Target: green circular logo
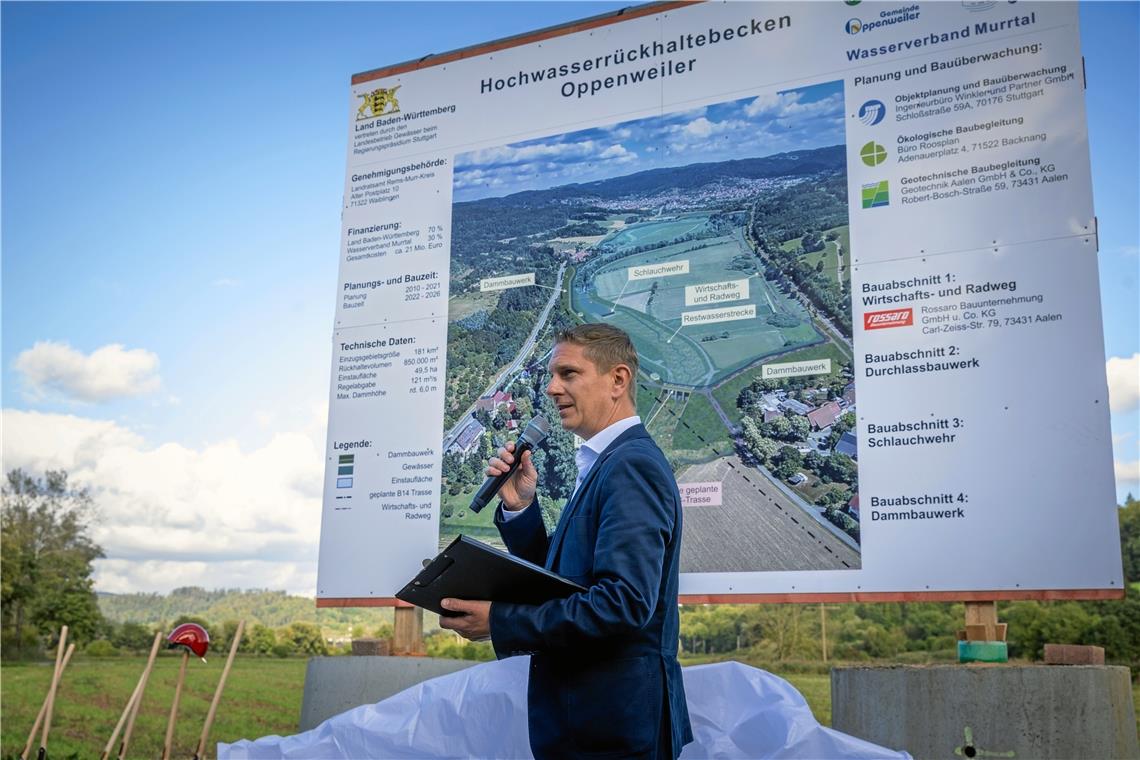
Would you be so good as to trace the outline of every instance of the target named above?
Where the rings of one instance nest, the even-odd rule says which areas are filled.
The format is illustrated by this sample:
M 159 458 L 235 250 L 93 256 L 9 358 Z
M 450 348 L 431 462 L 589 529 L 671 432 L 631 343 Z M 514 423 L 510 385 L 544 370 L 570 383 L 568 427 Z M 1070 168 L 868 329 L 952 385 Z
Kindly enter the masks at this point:
M 848 6 L 854 6 L 858 5 L 861 1 L 862 0 L 844 0 L 845 4 Z
M 882 163 L 886 160 L 887 152 L 884 146 L 872 141 L 865 144 L 860 151 L 860 158 L 865 165 L 873 167 Z

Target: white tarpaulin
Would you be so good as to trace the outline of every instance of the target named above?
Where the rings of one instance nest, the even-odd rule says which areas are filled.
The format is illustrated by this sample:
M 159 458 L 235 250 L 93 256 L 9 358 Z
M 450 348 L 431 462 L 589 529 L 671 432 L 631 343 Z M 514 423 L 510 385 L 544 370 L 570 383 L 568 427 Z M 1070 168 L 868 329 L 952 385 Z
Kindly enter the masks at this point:
M 272 736 L 218 745 L 218 760 L 263 760 L 286 758 L 357 760 L 367 758 L 531 758 L 526 717 L 526 692 L 529 658 L 517 657 L 484 664 L 426 681 L 378 703 L 355 708 L 327 720 L 314 729 L 289 737 Z M 889 750 L 819 725 L 801 694 L 785 680 L 735 661 L 683 668 L 684 680 L 695 741 L 685 747 L 681 760 L 700 758 L 826 758 L 838 760 L 860 758 L 909 758 L 908 753 Z

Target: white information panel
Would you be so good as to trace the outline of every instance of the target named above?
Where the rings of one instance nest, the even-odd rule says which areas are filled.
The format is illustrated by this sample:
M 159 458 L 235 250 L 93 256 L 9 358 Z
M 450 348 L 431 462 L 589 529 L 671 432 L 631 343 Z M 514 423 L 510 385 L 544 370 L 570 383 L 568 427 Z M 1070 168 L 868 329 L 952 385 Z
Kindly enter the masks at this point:
M 574 436 L 562 431 L 545 395 L 545 366 L 556 330 L 581 322 L 608 322 L 629 331 L 639 351 L 638 413 L 673 465 L 683 497 L 682 594 L 699 596 L 1121 589 L 1082 66 L 1075 4 L 1026 2 L 828 3 L 718 3 L 649 9 L 426 62 L 356 75 L 346 107 L 350 125 L 332 361 L 327 466 L 317 595 L 319 604 L 382 604 L 459 532 L 497 543 L 491 510 L 470 511 L 487 455 L 537 415 L 548 415 L 556 428 L 539 454 L 540 506 L 551 530 L 574 485 Z

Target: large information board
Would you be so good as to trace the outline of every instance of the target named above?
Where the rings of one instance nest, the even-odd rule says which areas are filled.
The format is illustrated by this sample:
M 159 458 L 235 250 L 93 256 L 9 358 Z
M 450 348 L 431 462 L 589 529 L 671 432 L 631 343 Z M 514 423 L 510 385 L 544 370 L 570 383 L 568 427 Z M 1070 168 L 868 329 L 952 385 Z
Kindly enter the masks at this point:
M 630 332 L 639 350 L 638 412 L 674 467 L 684 505 L 681 593 L 693 600 L 927 597 L 1113 596 L 1123 588 L 1117 531 L 1077 9 L 1074 4 L 1018 2 L 855 3 L 665 3 L 355 76 L 348 103 L 349 139 L 333 349 L 326 479 L 317 595 L 319 605 L 383 604 L 458 532 L 495 543 L 492 510 L 469 511 L 487 456 L 536 414 L 548 414 L 556 429 L 535 461 L 541 472 L 540 506 L 551 530 L 575 483 L 574 441 L 544 396 L 545 368 L 555 330 L 580 322 L 610 322 Z

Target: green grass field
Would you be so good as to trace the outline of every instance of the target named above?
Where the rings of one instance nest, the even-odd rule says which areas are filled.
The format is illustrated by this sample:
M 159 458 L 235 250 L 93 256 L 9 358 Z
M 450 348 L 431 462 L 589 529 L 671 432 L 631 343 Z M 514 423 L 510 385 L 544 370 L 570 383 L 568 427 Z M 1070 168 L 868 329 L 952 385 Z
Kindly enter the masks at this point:
M 616 259 L 600 269 L 593 278 L 594 295 L 578 292 L 575 305 L 587 320 L 608 322 L 629 331 L 648 370 L 665 382 L 702 388 L 763 356 L 779 352 L 790 346 L 809 344 L 819 338 L 804 309 L 761 278 L 754 264 L 743 269 L 741 262 L 753 262 L 753 258 L 734 235 L 669 246 Z M 703 304 L 687 303 L 686 286 L 747 279 L 748 297 L 727 302 Z M 756 318 L 681 327 L 682 313 L 743 304 L 755 307 Z M 630 267 L 681 261 L 688 261 L 689 273 L 642 280 L 629 280 Z M 775 327 L 765 320 L 775 312 L 796 316 L 801 322 L 793 327 Z M 634 228 L 648 235 L 647 228 L 658 224 L 672 229 L 677 222 L 645 223 Z
M 497 292 L 482 293 L 481 292 L 463 294 L 449 299 L 448 304 L 448 322 L 454 322 L 469 316 L 481 310 L 489 312 L 493 311 L 497 304 L 501 293 Z
M 632 247 L 656 244 L 677 238 L 687 234 L 698 232 L 707 226 L 708 214 L 694 214 L 667 221 L 645 222 L 627 226 L 606 240 L 606 243 L 615 247 Z
M 50 758 L 99 757 L 145 665 L 145 656 L 92 659 L 77 655 L 66 670 L 57 695 L 48 746 Z M 273 659 L 238 656 L 230 673 L 210 736 L 209 756 L 213 757 L 216 742 L 297 733 L 306 663 L 302 658 Z M 52 663 L 6 664 L 2 668 L 3 689 L 0 693 L 0 711 L 3 715 L 2 754 L 5 759 L 17 755 L 22 749 L 51 680 Z M 136 757 L 160 756 L 181 656 L 164 654 L 156 661 L 131 740 L 130 755 Z M 213 653 L 205 664 L 195 658 L 190 659 L 181 699 L 174 742 L 174 757 L 192 757 L 226 657 L 223 653 Z
M 841 259 L 837 261 L 836 250 L 836 242 L 827 240 L 825 249 L 807 254 L 802 258 L 813 269 L 821 259 L 825 262 L 823 272 L 829 280 L 837 278 L 837 269 L 841 264 L 844 268 L 839 274 L 839 279 L 847 282 L 850 278 L 850 252 L 849 229 L 847 224 L 824 231 L 824 235 L 833 232 L 838 232 L 838 242 L 842 247 L 842 254 Z M 795 238 L 781 243 L 781 249 L 788 251 L 794 250 L 802 246 L 802 238 Z
M 672 442 L 674 449 L 703 451 L 710 455 L 715 455 L 714 448 L 724 454 L 732 451 L 733 445 L 728 431 L 707 398 L 700 394 L 692 394 L 680 418 L 680 423 L 675 430 Z

